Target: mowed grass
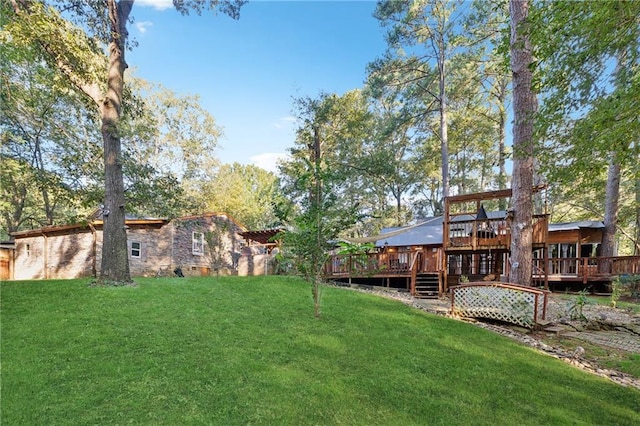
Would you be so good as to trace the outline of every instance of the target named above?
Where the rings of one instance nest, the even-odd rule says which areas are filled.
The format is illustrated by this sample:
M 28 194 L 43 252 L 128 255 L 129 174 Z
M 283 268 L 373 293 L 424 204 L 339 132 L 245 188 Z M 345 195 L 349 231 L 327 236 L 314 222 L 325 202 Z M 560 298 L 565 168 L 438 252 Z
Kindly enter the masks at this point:
M 292 277 L 138 279 L 138 287 L 90 288 L 87 280 L 4 282 L 0 291 L 2 376 L 1 421 L 2 425 L 134 424 L 175 425 L 204 424 L 353 424 L 357 425 L 468 424 L 514 425 L 567 424 L 640 424 L 640 392 L 591 375 L 483 329 L 416 310 L 395 301 L 332 287 L 322 289 L 322 319 L 314 319 L 310 286 Z

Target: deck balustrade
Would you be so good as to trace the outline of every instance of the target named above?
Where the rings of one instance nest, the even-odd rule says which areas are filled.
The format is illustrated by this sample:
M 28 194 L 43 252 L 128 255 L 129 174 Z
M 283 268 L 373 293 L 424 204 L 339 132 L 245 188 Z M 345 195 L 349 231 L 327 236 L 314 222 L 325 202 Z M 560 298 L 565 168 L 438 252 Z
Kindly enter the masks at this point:
M 546 260 L 547 270 L 547 274 L 551 277 L 555 276 L 580 279 L 585 283 L 591 279 L 606 278 L 618 275 L 633 274 L 640 274 L 640 256 L 621 256 L 619 257 L 598 257 L 564 258 L 550 258 Z M 533 259 L 534 265 L 534 271 L 538 271 L 538 276 L 544 272 L 545 260 L 540 258 Z
M 389 276 L 409 276 L 414 271 L 418 273 L 439 271 L 439 263 L 437 258 L 426 258 L 418 252 L 395 252 L 391 253 L 344 254 L 331 256 L 325 267 L 325 274 L 328 276 L 366 276 L 378 276 L 382 275 Z
M 395 253 L 391 254 L 377 253 L 367 253 L 365 254 L 352 254 L 332 255 L 326 266 L 326 274 L 330 276 L 373 276 L 381 273 L 392 274 L 410 274 L 410 258 L 411 253 Z
M 510 245 L 511 234 L 510 229 L 510 221 L 506 218 L 480 219 L 461 220 L 453 215 L 452 219 L 446 225 L 446 229 L 449 237 L 445 242 L 446 249 L 450 250 L 463 249 L 504 248 L 508 248 Z M 548 227 L 548 215 L 545 214 L 533 215 L 532 221 L 533 231 L 532 240 L 534 244 L 543 244 L 546 240 L 546 235 Z

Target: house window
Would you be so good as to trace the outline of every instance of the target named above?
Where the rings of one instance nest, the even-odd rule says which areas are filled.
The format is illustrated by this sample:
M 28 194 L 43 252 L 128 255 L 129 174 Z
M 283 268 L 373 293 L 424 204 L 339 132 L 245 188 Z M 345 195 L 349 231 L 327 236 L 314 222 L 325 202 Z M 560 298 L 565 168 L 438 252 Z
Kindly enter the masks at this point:
M 140 258 L 141 256 L 141 243 L 136 241 L 133 241 L 131 244 L 131 257 L 134 258 Z
M 30 244 L 26 244 L 26 256 L 29 257 L 31 253 L 31 249 Z
M 192 253 L 195 255 L 203 255 L 204 253 L 204 234 L 200 232 L 193 232 L 192 235 Z

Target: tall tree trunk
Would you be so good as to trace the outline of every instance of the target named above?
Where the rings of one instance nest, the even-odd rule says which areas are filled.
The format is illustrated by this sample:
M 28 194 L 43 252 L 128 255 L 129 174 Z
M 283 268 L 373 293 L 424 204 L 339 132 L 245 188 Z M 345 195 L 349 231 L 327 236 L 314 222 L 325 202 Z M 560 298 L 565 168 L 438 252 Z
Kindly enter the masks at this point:
M 446 73 L 445 62 L 444 41 L 441 34 L 439 57 L 438 59 L 439 75 L 440 126 L 441 156 L 442 170 L 443 197 L 449 197 L 449 179 L 448 142 L 447 105 L 445 71 Z
M 393 191 L 394 193 L 394 197 L 396 201 L 396 226 L 403 226 L 404 222 L 402 218 L 402 201 L 401 194 L 402 196 L 402 191 L 399 186 L 398 184 Z
M 621 163 L 615 151 L 610 152 L 605 197 L 604 229 L 602 239 L 601 252 L 601 256 L 606 257 L 617 256 L 617 250 L 615 238 L 616 234 L 618 220 L 621 172 Z M 618 51 L 616 68 L 614 72 L 618 85 L 623 85 L 627 82 L 623 80 L 623 71 L 626 60 L 625 52 Z
M 128 257 L 127 238 L 125 223 L 125 203 L 121 151 L 121 142 L 118 130 L 120 118 L 124 84 L 124 72 L 127 66 L 125 60 L 125 43 L 128 33 L 126 27 L 127 20 L 134 1 L 122 1 L 108 0 L 108 7 L 112 38 L 109 47 L 108 90 L 100 106 L 102 119 L 102 131 L 104 150 L 105 183 L 104 216 L 102 259 L 99 281 L 104 284 L 117 283 L 129 283 L 131 280 Z
M 604 229 L 602 239 L 601 252 L 601 256 L 606 257 L 616 256 L 617 254 L 615 238 L 618 219 L 619 205 L 619 196 L 621 173 L 621 169 L 618 161 L 616 161 L 616 155 L 612 152 L 608 168 L 605 200 Z
M 323 262 L 322 261 L 321 248 L 324 246 L 322 232 L 322 217 L 321 213 L 322 195 L 323 187 L 322 189 L 321 162 L 322 157 L 321 144 L 321 138 L 319 128 L 314 125 L 314 140 L 312 148 L 314 164 L 314 192 L 311 205 L 315 215 L 316 244 L 312 254 L 312 263 L 314 268 L 312 282 L 312 292 L 314 307 L 314 314 L 315 318 L 320 318 L 320 285 Z
M 636 205 L 635 216 L 635 223 L 634 248 L 634 255 L 640 255 L 640 177 L 635 179 L 635 201 Z M 640 154 L 640 143 L 636 141 L 636 151 Z
M 513 142 L 514 154 L 512 184 L 512 205 L 514 210 L 511 228 L 511 267 L 508 281 L 523 285 L 532 285 L 532 219 L 533 209 L 532 198 L 533 176 L 533 117 L 537 108 L 537 100 L 531 86 L 532 80 L 532 74 L 530 67 L 532 60 L 531 48 L 524 24 L 528 16 L 529 0 L 509 0 L 509 6 L 511 21 L 511 38 L 510 43 L 514 106 Z
M 499 111 L 498 112 L 498 132 L 499 144 L 498 148 L 499 154 L 498 164 L 499 168 L 498 181 L 498 189 L 505 189 L 507 186 L 506 161 L 506 131 L 505 133 L 507 113 L 505 107 L 508 79 L 505 77 L 496 77 L 499 78 L 497 99 Z M 506 210 L 508 204 L 504 198 L 499 201 L 499 210 Z
M 50 187 L 47 182 L 46 171 L 42 153 L 42 149 L 39 135 L 37 135 L 34 140 L 33 160 L 37 175 L 37 182 L 43 200 L 46 220 L 46 225 L 51 226 L 54 222 L 54 209 L 52 204 L 50 201 L 48 188 Z

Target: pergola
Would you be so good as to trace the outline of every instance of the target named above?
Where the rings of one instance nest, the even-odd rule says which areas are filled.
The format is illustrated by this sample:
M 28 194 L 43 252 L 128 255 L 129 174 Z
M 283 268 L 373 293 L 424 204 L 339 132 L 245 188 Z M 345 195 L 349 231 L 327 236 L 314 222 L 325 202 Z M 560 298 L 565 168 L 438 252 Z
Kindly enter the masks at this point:
M 256 230 L 241 232 L 240 234 L 251 246 L 253 242 L 254 243 L 262 245 L 266 247 L 269 252 L 281 242 L 276 240 L 276 236 L 281 233 L 285 230 L 282 228 L 274 228 L 272 229 Z

